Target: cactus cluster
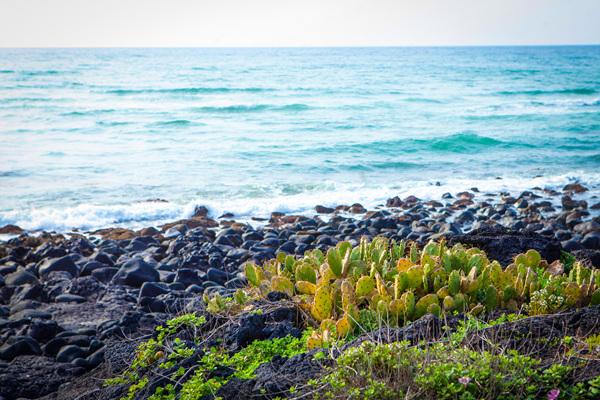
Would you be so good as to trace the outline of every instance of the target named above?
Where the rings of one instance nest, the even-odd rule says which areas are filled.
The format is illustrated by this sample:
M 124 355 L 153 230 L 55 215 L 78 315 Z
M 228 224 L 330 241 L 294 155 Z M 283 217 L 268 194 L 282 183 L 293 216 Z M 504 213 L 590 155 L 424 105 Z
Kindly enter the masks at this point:
M 309 348 L 322 346 L 333 339 L 343 337 L 355 331 L 365 313 L 382 319 L 391 325 L 402 325 L 429 313 L 440 316 L 446 313 L 470 313 L 474 315 L 497 308 L 527 311 L 530 315 L 557 311 L 568 308 L 600 303 L 600 272 L 576 263 L 567 274 L 558 261 L 550 265 L 534 250 L 521 254 L 505 269 L 496 261 L 490 261 L 484 252 L 476 248 L 467 249 L 459 244 L 449 248 L 444 242 L 430 242 L 420 250 L 416 243 L 390 241 L 386 238 L 378 237 L 370 242 L 364 237 L 355 248 L 348 242 L 340 242 L 325 254 L 318 249 L 309 251 L 300 259 L 280 253 L 277 258 L 259 266 L 250 263 L 245 265 L 245 272 L 249 285 L 245 292 L 247 296 L 263 296 L 272 291 L 284 292 L 309 313 L 319 326 L 308 339 Z

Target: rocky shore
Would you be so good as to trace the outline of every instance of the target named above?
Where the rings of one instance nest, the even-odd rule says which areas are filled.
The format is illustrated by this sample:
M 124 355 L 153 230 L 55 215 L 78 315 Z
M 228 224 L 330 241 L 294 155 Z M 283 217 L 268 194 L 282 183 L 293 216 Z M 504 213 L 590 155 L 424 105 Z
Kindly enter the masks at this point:
M 515 255 L 535 248 L 547 262 L 557 261 L 565 251 L 590 266 L 600 268 L 600 198 L 580 184 L 569 184 L 561 192 L 536 188 L 516 195 L 480 193 L 477 189 L 445 195 L 440 199 L 424 201 L 413 196 L 391 198 L 377 210 L 367 210 L 361 204 L 343 205 L 333 208 L 316 205 L 314 216 L 273 213 L 269 219 L 255 224 L 236 222 L 233 215 L 213 217 L 205 207 L 197 207 L 191 218 L 136 231 L 123 228 L 105 229 L 84 234 L 28 233 L 15 226 L 1 227 L 0 233 L 16 236 L 0 244 L 0 399 L 26 398 L 71 399 L 119 398 L 124 395 L 115 388 L 105 388 L 101 381 L 123 370 L 132 357 L 139 340 L 151 334 L 155 327 L 175 315 L 204 309 L 202 294 L 230 295 L 246 283 L 240 268 L 249 261 L 259 264 L 282 252 L 299 256 L 312 249 L 326 250 L 340 241 L 348 241 L 355 246 L 363 236 L 370 238 L 381 235 L 396 240 L 411 240 L 421 244 L 441 239 L 478 247 L 505 267 Z M 286 313 L 268 314 L 243 321 L 223 332 L 223 340 L 242 346 L 250 340 L 277 337 L 299 328 L 296 312 L 290 308 Z M 320 367 L 297 359 L 293 367 L 288 360 L 273 366 L 253 383 L 252 392 L 276 383 L 267 381 L 276 374 L 286 377 L 290 371 L 308 376 Z M 432 330 L 430 326 L 414 335 L 424 335 Z M 408 330 L 428 325 L 418 321 Z M 587 312 L 598 319 L 597 308 Z M 593 201 L 581 200 L 583 194 Z

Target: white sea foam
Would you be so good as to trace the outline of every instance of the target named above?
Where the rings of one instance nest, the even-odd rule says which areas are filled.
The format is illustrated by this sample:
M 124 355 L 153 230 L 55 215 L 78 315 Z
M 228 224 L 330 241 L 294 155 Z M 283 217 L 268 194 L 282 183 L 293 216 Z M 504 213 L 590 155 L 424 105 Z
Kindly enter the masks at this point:
M 394 196 L 404 197 L 414 195 L 422 199 L 440 199 L 445 192 L 455 193 L 477 187 L 482 198 L 488 193 L 508 192 L 514 194 L 537 187 L 544 189 L 560 189 L 567 183 L 580 182 L 591 189 L 578 198 L 589 199 L 591 203 L 597 202 L 600 194 L 600 174 L 573 174 L 531 178 L 529 179 L 513 178 L 469 180 L 456 178 L 443 181 L 400 182 L 388 186 L 376 187 L 349 185 L 336 185 L 335 190 L 305 192 L 293 195 L 275 194 L 269 197 L 213 200 L 207 199 L 197 199 L 187 202 L 163 202 L 149 201 L 126 204 L 104 205 L 83 204 L 70 207 L 22 209 L 5 212 L 0 212 L 0 226 L 7 224 L 14 224 L 28 230 L 41 230 L 65 232 L 75 229 L 88 230 L 118 226 L 136 228 L 159 225 L 166 222 L 190 217 L 197 205 L 203 205 L 207 207 L 211 216 L 216 218 L 225 213 L 233 213 L 236 220 L 247 221 L 254 217 L 268 217 L 272 211 L 310 215 L 314 214 L 314 206 L 318 204 L 331 207 L 343 204 L 350 205 L 357 202 L 370 209 L 385 205 L 387 199 Z M 555 201 L 561 201 L 558 196 Z

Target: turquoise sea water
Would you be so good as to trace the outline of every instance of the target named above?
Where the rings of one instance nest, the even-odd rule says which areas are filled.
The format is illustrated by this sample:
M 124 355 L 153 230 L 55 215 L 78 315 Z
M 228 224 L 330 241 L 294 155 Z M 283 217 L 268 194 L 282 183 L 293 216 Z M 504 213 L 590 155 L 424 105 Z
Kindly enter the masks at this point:
M 208 205 L 216 216 L 226 210 L 240 217 L 268 215 L 271 211 L 304 212 L 319 204 L 331 205 L 358 202 L 371 206 L 385 202 L 388 196 L 413 194 L 427 198 L 476 186 L 483 190 L 521 190 L 535 186 L 558 187 L 578 179 L 597 193 L 600 182 L 600 46 L 573 47 L 218 49 L 0 49 L 0 224 L 15 223 L 23 227 L 65 230 L 119 225 L 144 226 L 189 215 L 196 204 Z M 147 201 L 159 198 L 168 202 Z

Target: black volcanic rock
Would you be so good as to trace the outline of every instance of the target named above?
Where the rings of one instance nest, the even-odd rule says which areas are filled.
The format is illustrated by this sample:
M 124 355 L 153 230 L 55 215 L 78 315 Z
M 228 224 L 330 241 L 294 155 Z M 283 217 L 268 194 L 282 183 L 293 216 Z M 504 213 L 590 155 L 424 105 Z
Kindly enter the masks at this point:
M 531 232 L 524 233 L 515 231 L 499 226 L 486 226 L 472 232 L 460 235 L 454 235 L 449 238 L 449 244 L 461 243 L 484 250 L 487 254 L 489 259 L 493 260 L 497 260 L 504 266 L 510 264 L 515 256 L 530 249 L 534 249 L 538 251 L 543 259 L 545 259 L 550 263 L 560 258 L 562 248 L 559 242 L 553 239 Z
M 123 264 L 112 279 L 114 283 L 127 285 L 135 287 L 141 287 L 144 282 L 156 282 L 160 280 L 160 276 L 157 270 L 150 264 L 139 258 L 135 258 Z

